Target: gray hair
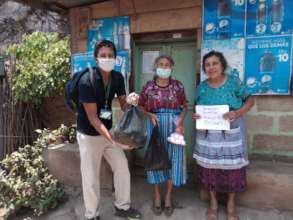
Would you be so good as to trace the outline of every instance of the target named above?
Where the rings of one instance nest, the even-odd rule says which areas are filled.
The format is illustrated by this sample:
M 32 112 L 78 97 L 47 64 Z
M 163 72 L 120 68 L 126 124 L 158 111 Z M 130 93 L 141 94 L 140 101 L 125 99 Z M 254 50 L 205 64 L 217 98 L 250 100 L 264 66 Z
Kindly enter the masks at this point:
M 168 55 L 161 55 L 157 57 L 154 62 L 154 71 L 156 68 L 156 66 L 161 59 L 167 59 L 170 63 L 172 68 L 175 64 L 175 63 L 172 57 Z
M 168 55 L 161 55 L 157 57 L 154 62 L 154 66 L 153 69 L 155 73 L 156 71 L 156 66 L 161 59 L 166 59 L 170 62 L 171 66 L 172 69 L 173 67 L 175 64 L 175 63 L 172 57 Z M 158 76 L 157 77 L 156 72 L 153 78 L 155 80 L 156 80 Z

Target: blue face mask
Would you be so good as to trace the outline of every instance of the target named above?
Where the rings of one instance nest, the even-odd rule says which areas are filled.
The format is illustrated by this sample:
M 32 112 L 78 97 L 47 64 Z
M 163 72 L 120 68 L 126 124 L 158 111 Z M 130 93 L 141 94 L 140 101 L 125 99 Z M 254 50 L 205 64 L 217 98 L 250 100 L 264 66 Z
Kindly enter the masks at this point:
M 156 70 L 156 74 L 158 77 L 165 78 L 169 78 L 171 74 L 171 70 L 170 68 L 166 69 L 162 68 L 157 68 Z

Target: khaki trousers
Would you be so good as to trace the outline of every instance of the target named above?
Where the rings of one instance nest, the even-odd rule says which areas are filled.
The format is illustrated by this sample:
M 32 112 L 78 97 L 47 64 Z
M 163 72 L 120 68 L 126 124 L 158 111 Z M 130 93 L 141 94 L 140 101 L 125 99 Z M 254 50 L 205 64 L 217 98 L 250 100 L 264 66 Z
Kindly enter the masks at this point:
M 117 208 L 127 210 L 130 206 L 130 176 L 127 159 L 122 149 L 119 147 L 112 144 L 101 135 L 97 136 L 91 136 L 87 135 L 77 132 L 77 139 L 79 146 L 81 162 L 82 187 L 83 191 L 83 195 L 85 207 L 86 212 L 85 213 L 86 218 L 91 218 L 99 216 L 100 196 L 100 169 L 103 155 L 109 164 L 113 172 L 114 177 L 115 199 L 114 204 Z

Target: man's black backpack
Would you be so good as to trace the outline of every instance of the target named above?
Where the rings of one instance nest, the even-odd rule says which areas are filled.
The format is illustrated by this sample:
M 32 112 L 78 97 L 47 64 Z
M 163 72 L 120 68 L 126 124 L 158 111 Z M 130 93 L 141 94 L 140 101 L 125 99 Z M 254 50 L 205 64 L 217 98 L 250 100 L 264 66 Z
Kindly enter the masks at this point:
M 65 98 L 66 104 L 69 109 L 76 112 L 79 104 L 78 97 L 78 93 L 79 81 L 84 74 L 89 74 L 89 76 L 91 83 L 94 89 L 94 72 L 93 68 L 89 67 L 82 71 L 75 73 L 70 80 L 66 83 L 65 90 Z

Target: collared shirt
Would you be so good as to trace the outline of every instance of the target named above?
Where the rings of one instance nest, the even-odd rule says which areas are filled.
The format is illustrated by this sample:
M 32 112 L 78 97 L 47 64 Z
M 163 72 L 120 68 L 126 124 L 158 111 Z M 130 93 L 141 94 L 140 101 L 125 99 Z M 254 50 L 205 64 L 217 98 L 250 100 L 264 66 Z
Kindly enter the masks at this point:
M 84 108 L 83 103 L 96 103 L 97 109 L 97 116 L 99 116 L 101 109 L 105 107 L 106 102 L 105 97 L 105 87 L 103 82 L 102 77 L 98 69 L 94 69 L 94 80 L 93 80 L 95 88 L 93 86 L 90 80 L 89 74 L 84 74 L 79 82 L 78 98 L 80 104 L 78 108 L 77 125 L 77 130 L 83 134 L 95 136 L 100 134 L 96 130 L 91 124 L 88 118 Z M 118 97 L 126 94 L 125 90 L 124 79 L 121 73 L 112 70 L 111 75 L 111 85 L 109 95 L 109 97 L 107 101 L 107 105 L 111 111 L 112 101 L 116 93 Z M 111 120 L 100 119 L 106 127 L 107 129 L 111 129 L 112 125 L 112 117 Z

